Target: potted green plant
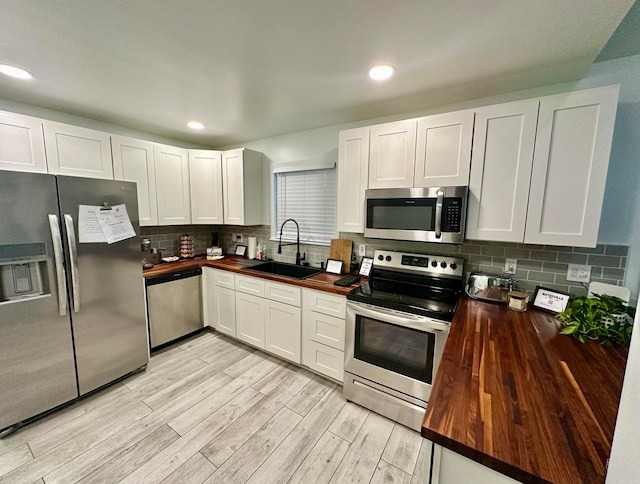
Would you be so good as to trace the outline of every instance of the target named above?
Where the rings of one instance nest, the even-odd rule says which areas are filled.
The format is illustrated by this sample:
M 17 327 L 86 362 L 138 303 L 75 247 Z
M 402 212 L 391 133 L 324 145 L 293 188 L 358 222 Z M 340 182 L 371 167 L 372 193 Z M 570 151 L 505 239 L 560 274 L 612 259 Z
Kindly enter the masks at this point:
M 633 318 L 636 309 L 625 305 L 624 301 L 617 297 L 605 295 L 596 295 L 592 298 L 582 297 L 575 297 L 570 303 L 566 310 L 556 315 L 562 326 L 561 334 L 571 335 L 584 344 L 587 340 L 595 340 L 606 346 L 618 344 L 628 344 L 631 338 Z

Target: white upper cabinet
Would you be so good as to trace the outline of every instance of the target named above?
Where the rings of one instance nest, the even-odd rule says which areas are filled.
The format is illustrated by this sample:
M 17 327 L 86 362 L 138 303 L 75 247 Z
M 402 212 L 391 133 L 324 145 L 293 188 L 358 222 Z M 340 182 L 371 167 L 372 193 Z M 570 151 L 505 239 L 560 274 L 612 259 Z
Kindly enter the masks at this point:
M 222 155 L 221 151 L 199 150 L 189 150 L 190 197 L 191 201 L 191 223 L 196 224 L 223 224 L 223 197 L 222 174 Z
M 188 153 L 185 149 L 164 145 L 154 144 L 154 153 L 157 191 L 158 225 L 178 225 L 191 223 L 190 191 Z
M 538 111 L 538 100 L 532 100 L 484 107 L 476 110 L 469 190 L 466 231 L 466 239 L 523 242 L 526 216 Z
M 263 209 L 263 167 L 262 154 L 248 149 L 237 149 L 222 152 L 222 160 L 224 223 L 231 225 L 260 225 L 264 224 Z
M 113 179 L 113 167 L 111 153 L 110 134 L 90 129 L 45 120 L 43 123 L 47 161 L 49 173 L 94 178 Z
M 400 188 L 413 186 L 416 140 L 416 120 L 409 120 L 373 126 L 370 129 L 369 188 Z
M 346 130 L 339 133 L 339 148 L 337 172 L 338 176 L 337 197 L 337 232 L 345 232 L 362 233 L 364 229 L 365 205 L 365 194 L 368 184 L 370 127 Z
M 119 180 L 136 182 L 138 199 L 139 218 L 141 226 L 158 225 L 158 218 L 154 153 L 153 143 L 114 135 L 111 140 L 114 172 L 114 179 Z
M 467 186 L 469 179 L 469 172 L 474 122 L 474 110 L 469 110 L 461 111 L 430 116 L 418 120 L 414 178 L 413 187 L 454 186 Z
M 618 86 L 610 86 L 605 88 L 594 89 L 548 97 L 541 99 L 530 192 L 525 238 L 525 243 L 589 247 L 596 247 L 617 106 Z
M 0 112 L 0 169 L 17 171 L 47 173 L 47 169 L 42 124 L 42 120 L 26 116 L 4 112 Z

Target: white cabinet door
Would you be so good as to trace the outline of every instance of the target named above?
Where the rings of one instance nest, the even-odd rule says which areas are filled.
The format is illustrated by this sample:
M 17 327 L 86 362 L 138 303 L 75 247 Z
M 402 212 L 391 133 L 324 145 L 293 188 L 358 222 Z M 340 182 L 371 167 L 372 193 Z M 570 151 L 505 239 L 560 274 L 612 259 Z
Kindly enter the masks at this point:
M 413 187 L 454 186 L 467 186 L 469 179 L 469 173 L 474 120 L 474 110 L 469 110 L 461 111 L 430 116 L 418 120 L 415 168 Z
M 337 197 L 337 232 L 364 233 L 365 206 L 365 192 L 368 187 L 369 167 L 369 151 L 370 127 L 340 131 L 339 136 L 337 176 L 338 174 Z
M 476 110 L 475 128 L 469 190 L 466 232 L 466 238 L 473 240 L 489 240 L 519 242 L 523 242 L 529 192 L 529 186 L 535 139 L 538 109 L 538 100 L 532 100 L 484 107 Z
M 217 327 L 216 320 L 216 306 L 214 293 L 215 285 L 214 274 L 216 270 L 209 267 L 203 267 L 202 282 L 201 286 L 202 290 L 203 314 L 203 321 L 205 326 L 209 326 L 215 328 Z
M 263 298 L 248 294 L 236 292 L 236 337 L 241 340 L 258 348 L 265 349 L 265 308 L 266 302 Z
M 264 297 L 271 300 L 298 307 L 301 307 L 301 288 L 293 285 L 269 281 L 264 280 Z
M 212 325 L 217 330 L 232 337 L 236 337 L 236 310 L 235 291 L 224 287 L 214 286 L 213 293 L 213 314 Z
M 344 320 L 346 317 L 346 297 L 344 296 L 332 294 L 326 292 L 309 289 L 303 289 L 302 293 L 303 303 L 303 308 L 331 316 L 333 316 Z
M 528 215 L 526 224 L 525 243 L 589 247 L 596 246 L 618 98 L 618 85 L 548 97 L 541 99 L 530 192 Z
M 235 278 L 235 287 L 236 291 L 261 297 L 265 297 L 265 280 L 256 277 L 236 275 Z
M 223 224 L 223 213 L 222 160 L 221 152 L 205 150 L 189 150 L 190 197 L 191 203 L 191 223 L 196 224 Z
M 191 223 L 190 194 L 190 188 L 188 158 L 187 150 L 181 148 L 156 144 L 154 149 L 158 210 L 158 225 L 178 225 Z
M 416 120 L 409 120 L 373 126 L 370 130 L 369 188 L 382 188 L 413 187 L 416 139 Z
M 337 318 L 313 311 L 305 307 L 303 313 L 303 339 L 313 341 L 335 348 L 340 351 L 344 351 L 345 347 L 345 319 Z
M 111 144 L 114 172 L 114 179 L 119 180 L 136 182 L 137 187 L 139 218 L 141 226 L 151 226 L 158 225 L 158 220 L 154 152 L 153 143 L 114 135 L 111 140 Z
M 302 359 L 302 363 L 306 366 L 317 372 L 340 382 L 344 382 L 344 352 L 317 342 L 303 338 Z
M 224 223 L 231 225 L 260 225 L 264 223 L 263 212 L 263 167 L 262 154 L 246 149 L 229 150 L 222 153 L 223 199 Z
M 106 179 L 113 179 L 113 165 L 111 155 L 110 134 L 85 128 L 45 120 L 43 123 L 47 161 L 49 173 L 55 174 Z
M 298 364 L 301 364 L 301 312 L 300 308 L 270 300 L 265 300 L 265 349 L 270 352 L 283 358 Z
M 0 169 L 17 171 L 47 173 L 47 168 L 42 123 L 40 119 L 0 111 Z

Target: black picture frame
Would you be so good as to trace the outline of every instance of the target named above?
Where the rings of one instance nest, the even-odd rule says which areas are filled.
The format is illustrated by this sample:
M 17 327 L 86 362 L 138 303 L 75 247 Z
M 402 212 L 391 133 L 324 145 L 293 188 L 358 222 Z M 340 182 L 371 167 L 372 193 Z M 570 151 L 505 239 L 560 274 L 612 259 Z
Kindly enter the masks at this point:
M 236 247 L 234 254 L 240 256 L 246 256 L 247 248 L 247 246 L 246 245 L 238 244 Z
M 341 260 L 334 259 L 328 258 L 326 264 L 326 272 L 329 273 L 334 274 L 341 275 L 342 273 L 344 262 Z
M 373 258 L 364 256 L 361 260 L 360 266 L 359 273 L 360 276 L 369 277 L 372 269 L 373 262 Z
M 571 298 L 571 294 L 553 289 L 546 288 L 538 285 L 535 290 L 531 301 L 531 305 L 539 309 L 555 314 L 562 312 L 565 310 Z

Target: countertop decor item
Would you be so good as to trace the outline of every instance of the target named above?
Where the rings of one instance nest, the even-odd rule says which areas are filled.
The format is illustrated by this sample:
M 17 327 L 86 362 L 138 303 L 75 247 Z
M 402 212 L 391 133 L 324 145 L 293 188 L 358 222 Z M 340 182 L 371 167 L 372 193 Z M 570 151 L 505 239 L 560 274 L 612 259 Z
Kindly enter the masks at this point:
M 351 271 L 351 258 L 353 242 L 352 240 L 344 239 L 332 239 L 330 243 L 330 248 L 329 259 L 343 260 L 344 264 L 343 272 L 348 273 Z
M 633 327 L 632 323 L 635 309 L 625 305 L 624 301 L 617 297 L 604 295 L 597 295 L 593 298 L 581 297 L 574 298 L 566 310 L 556 315 L 563 327 L 559 333 L 571 335 L 584 344 L 589 340 L 595 340 L 606 346 L 622 344 L 629 344 Z
M 194 243 L 194 239 L 193 235 L 187 234 L 183 234 L 179 236 L 179 255 L 181 259 L 189 258 L 193 258 L 195 255 Z

